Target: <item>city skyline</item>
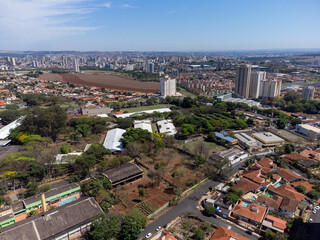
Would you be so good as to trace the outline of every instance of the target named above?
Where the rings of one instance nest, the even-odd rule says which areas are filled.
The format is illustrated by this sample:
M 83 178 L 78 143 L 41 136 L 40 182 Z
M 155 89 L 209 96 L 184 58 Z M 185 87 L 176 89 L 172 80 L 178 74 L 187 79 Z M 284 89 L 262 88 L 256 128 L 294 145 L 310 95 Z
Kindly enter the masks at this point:
M 0 0 L 1 5 L 0 14 L 0 26 L 2 30 L 0 44 L 1 50 L 62 51 L 68 50 L 81 51 L 217 51 L 240 50 L 320 48 L 320 32 L 317 25 L 320 21 L 319 13 L 320 3 L 314 0 L 304 1 L 257 1 L 248 0 L 239 2 L 234 0 L 220 2 L 204 0 L 196 4 L 190 1 L 169 1 L 123 0 L 115 1 L 53 0 L 45 1 L 34 0 L 28 1 L 20 0 L 6 1 Z

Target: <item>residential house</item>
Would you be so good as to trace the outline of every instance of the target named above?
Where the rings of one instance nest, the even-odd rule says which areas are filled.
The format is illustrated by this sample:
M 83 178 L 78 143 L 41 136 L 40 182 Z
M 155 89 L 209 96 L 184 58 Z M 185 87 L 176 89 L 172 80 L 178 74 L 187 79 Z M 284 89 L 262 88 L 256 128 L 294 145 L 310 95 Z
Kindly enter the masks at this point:
M 263 221 L 262 224 L 262 228 L 265 229 L 271 229 L 275 231 L 283 233 L 286 228 L 287 223 L 286 221 L 270 215 L 267 215 Z
M 263 195 L 259 195 L 257 199 L 256 198 L 256 203 L 260 204 L 261 206 L 268 207 L 269 210 L 278 210 L 283 200 L 283 197 L 276 195 L 270 197 Z
M 215 207 L 216 209 L 216 214 L 220 215 L 221 217 L 226 218 L 230 217 L 232 208 L 232 204 L 227 203 L 226 204 L 224 200 L 225 198 L 225 194 L 221 192 L 217 191 L 215 191 L 211 196 L 211 197 L 205 200 L 205 205 L 210 205 Z
M 232 215 L 235 217 L 240 219 L 240 220 L 250 224 L 251 225 L 256 226 L 259 224 L 261 224 L 264 219 L 265 215 L 268 209 L 264 207 L 257 204 L 250 204 L 246 202 L 241 201 L 241 202 L 237 204 L 233 210 Z
M 210 239 L 211 240 L 249 240 L 249 239 L 243 236 L 240 236 L 232 231 L 222 226 L 220 226 L 215 232 L 213 235 Z
M 291 199 L 287 197 L 284 197 L 279 209 L 280 209 L 280 213 L 289 217 L 293 218 L 297 209 L 299 203 L 298 200 L 294 199 Z
M 246 178 L 242 177 L 241 176 L 239 181 L 236 181 L 236 185 L 233 187 L 243 190 L 245 194 L 249 192 L 253 192 L 254 193 L 258 191 L 259 188 L 260 190 L 261 185 L 257 184 L 257 183 L 250 180 Z

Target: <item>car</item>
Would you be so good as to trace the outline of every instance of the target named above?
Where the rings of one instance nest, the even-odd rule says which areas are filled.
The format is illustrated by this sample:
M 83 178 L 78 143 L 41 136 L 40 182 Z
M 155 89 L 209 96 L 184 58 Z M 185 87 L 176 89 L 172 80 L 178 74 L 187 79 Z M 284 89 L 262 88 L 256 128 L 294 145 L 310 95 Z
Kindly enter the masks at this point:
M 147 239 L 151 237 L 153 235 L 150 233 L 148 233 L 145 238 Z
M 252 231 L 248 230 L 244 232 L 248 234 L 251 235 L 252 235 Z
M 163 227 L 159 226 L 156 228 L 156 232 L 160 231 L 162 228 Z
M 316 214 L 318 212 L 315 210 L 313 210 L 313 214 Z
M 309 222 L 310 223 L 314 222 L 313 221 L 310 217 Z
M 320 206 L 318 206 L 314 209 L 319 210 L 320 208 Z

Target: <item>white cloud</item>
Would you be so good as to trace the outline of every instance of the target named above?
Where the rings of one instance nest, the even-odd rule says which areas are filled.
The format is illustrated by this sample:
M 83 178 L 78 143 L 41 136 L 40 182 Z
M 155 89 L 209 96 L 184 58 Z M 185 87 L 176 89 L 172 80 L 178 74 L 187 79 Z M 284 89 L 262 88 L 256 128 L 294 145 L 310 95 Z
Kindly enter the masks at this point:
M 126 8 L 138 8 L 138 7 L 128 4 L 124 4 L 122 5 L 121 6 L 121 7 Z
M 111 8 L 111 4 L 112 6 L 111 2 L 107 2 L 102 5 L 103 6 L 107 8 Z
M 29 40 L 40 41 L 64 36 L 80 34 L 96 28 L 96 27 L 78 23 L 85 18 L 87 14 L 95 10 L 94 8 L 89 6 L 87 0 L 0 0 L 0 28 L 7 38 L 11 38 L 16 41 L 20 39 L 27 41 Z

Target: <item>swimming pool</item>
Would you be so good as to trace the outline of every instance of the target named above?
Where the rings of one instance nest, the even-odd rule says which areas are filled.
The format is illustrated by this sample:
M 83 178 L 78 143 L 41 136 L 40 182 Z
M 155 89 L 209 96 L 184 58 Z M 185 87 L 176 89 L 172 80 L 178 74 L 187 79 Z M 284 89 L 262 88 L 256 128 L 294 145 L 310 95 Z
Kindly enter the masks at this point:
M 282 184 L 281 183 L 277 183 L 277 184 L 273 186 L 276 188 L 277 188 L 281 186 Z
M 250 199 L 252 200 L 256 200 L 256 197 L 253 196 L 252 195 Z
M 251 204 L 244 202 L 243 202 L 242 206 L 245 207 L 246 207 Z
M 76 197 L 72 197 L 72 198 L 59 202 L 58 205 L 61 206 L 74 201 L 78 199 Z

